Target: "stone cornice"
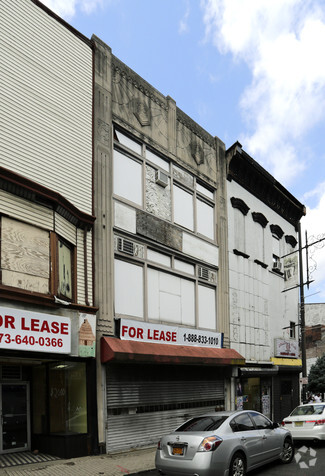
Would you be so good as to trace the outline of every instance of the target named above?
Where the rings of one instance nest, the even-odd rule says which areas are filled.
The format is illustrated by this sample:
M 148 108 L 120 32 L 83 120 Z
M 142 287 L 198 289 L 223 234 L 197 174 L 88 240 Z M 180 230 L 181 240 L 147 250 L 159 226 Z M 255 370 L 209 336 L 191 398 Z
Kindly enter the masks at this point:
M 216 147 L 215 142 L 215 138 L 211 135 L 180 109 L 177 106 L 176 111 L 177 122 L 178 121 L 185 126 L 191 131 L 198 137 L 200 138 L 207 144 L 211 147 L 215 149 Z
M 163 109 L 167 111 L 168 110 L 167 99 L 163 95 L 140 76 L 131 69 L 115 56 L 112 54 L 112 63 L 113 77 L 119 74 L 124 78 L 143 94 L 149 98 Z
M 227 178 L 229 181 L 234 180 L 249 192 L 268 206 L 297 229 L 300 218 L 306 214 L 305 207 L 278 182 L 260 165 L 249 156 L 242 148 L 240 143 L 238 141 L 226 151 L 227 165 Z

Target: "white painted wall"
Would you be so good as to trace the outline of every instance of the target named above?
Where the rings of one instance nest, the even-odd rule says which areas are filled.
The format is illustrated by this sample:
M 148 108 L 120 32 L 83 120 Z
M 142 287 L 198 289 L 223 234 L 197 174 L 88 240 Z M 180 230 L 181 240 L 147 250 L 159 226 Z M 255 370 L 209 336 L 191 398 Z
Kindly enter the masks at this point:
M 91 179 L 92 165 L 92 50 L 88 45 L 39 7 L 29 0 L 0 0 L 0 85 L 0 166 L 7 168 L 59 193 L 84 212 L 92 213 L 92 183 Z
M 294 250 L 285 242 L 284 235 L 291 235 L 297 238 L 294 227 L 276 213 L 234 181 L 227 183 L 229 202 L 228 206 L 229 222 L 229 268 L 230 328 L 230 346 L 237 350 L 249 361 L 269 361 L 274 355 L 274 338 L 289 338 L 289 329 L 283 329 L 289 325 L 290 321 L 298 323 L 298 304 L 299 298 L 298 289 L 282 292 L 284 288 L 284 278 L 272 272 L 273 241 L 270 225 L 275 224 L 280 226 L 284 232 L 280 245 L 281 256 Z M 249 255 L 248 259 L 234 254 L 232 249 L 237 249 L 238 244 L 235 240 L 236 215 L 239 211 L 233 208 L 230 202 L 231 197 L 241 198 L 250 209 L 245 219 L 245 236 L 246 250 L 240 250 Z M 262 213 L 269 222 L 263 231 L 264 237 L 264 258 L 261 257 L 262 247 L 260 242 L 262 234 L 256 232 L 256 227 L 261 227 L 252 218 L 252 212 Z M 266 270 L 254 262 L 256 258 L 269 266 Z

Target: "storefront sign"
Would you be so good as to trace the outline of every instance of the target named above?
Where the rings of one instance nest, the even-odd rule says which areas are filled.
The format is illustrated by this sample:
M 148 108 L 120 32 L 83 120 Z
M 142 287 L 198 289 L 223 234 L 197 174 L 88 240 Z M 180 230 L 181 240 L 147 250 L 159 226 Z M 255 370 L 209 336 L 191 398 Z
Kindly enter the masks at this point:
M 79 357 L 96 357 L 96 316 L 82 313 L 79 316 Z
M 71 352 L 71 324 L 69 318 L 9 308 L 0 307 L 0 348 L 14 350 L 43 352 L 62 353 L 66 354 Z
M 279 357 L 298 358 L 299 356 L 299 346 L 297 341 L 293 340 L 275 339 L 275 356 Z
M 222 348 L 223 342 L 223 334 L 200 330 L 191 328 L 175 327 L 164 325 L 148 323 L 125 319 L 119 319 L 119 326 L 120 324 L 119 337 L 123 340 L 134 340 L 132 341 L 166 344 L 193 346 L 217 348 Z

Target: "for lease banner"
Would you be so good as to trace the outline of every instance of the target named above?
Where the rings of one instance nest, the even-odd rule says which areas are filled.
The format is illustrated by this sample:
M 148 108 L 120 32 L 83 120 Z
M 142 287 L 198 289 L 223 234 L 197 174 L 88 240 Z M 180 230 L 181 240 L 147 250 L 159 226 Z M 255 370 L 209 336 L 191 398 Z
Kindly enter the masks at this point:
M 71 324 L 69 318 L 9 308 L 0 307 L 0 348 L 4 349 L 41 352 L 66 353 L 71 353 Z
M 119 337 L 123 340 L 130 340 L 142 342 L 179 345 L 221 348 L 223 344 L 222 340 L 223 334 L 219 333 L 191 328 L 176 327 L 165 325 L 149 323 L 126 319 L 119 319 Z

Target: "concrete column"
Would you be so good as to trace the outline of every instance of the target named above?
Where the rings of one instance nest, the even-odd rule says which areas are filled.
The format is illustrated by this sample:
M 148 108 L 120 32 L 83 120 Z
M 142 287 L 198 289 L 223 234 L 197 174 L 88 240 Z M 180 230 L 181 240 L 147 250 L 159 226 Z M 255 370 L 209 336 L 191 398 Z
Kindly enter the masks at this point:
M 99 442 L 104 446 L 106 441 L 105 424 L 107 418 L 105 401 L 106 387 L 105 373 L 100 360 L 100 339 L 103 334 L 113 334 L 114 330 L 113 313 L 113 259 L 114 255 L 112 229 L 112 143 L 113 139 L 112 128 L 112 75 L 111 62 L 112 56 L 111 49 L 97 37 L 93 36 L 92 39 L 94 47 L 94 87 L 93 128 L 94 139 L 93 144 L 94 165 L 93 184 L 94 213 L 96 217 L 94 232 L 95 264 L 95 304 L 99 309 L 97 323 L 97 391 Z

